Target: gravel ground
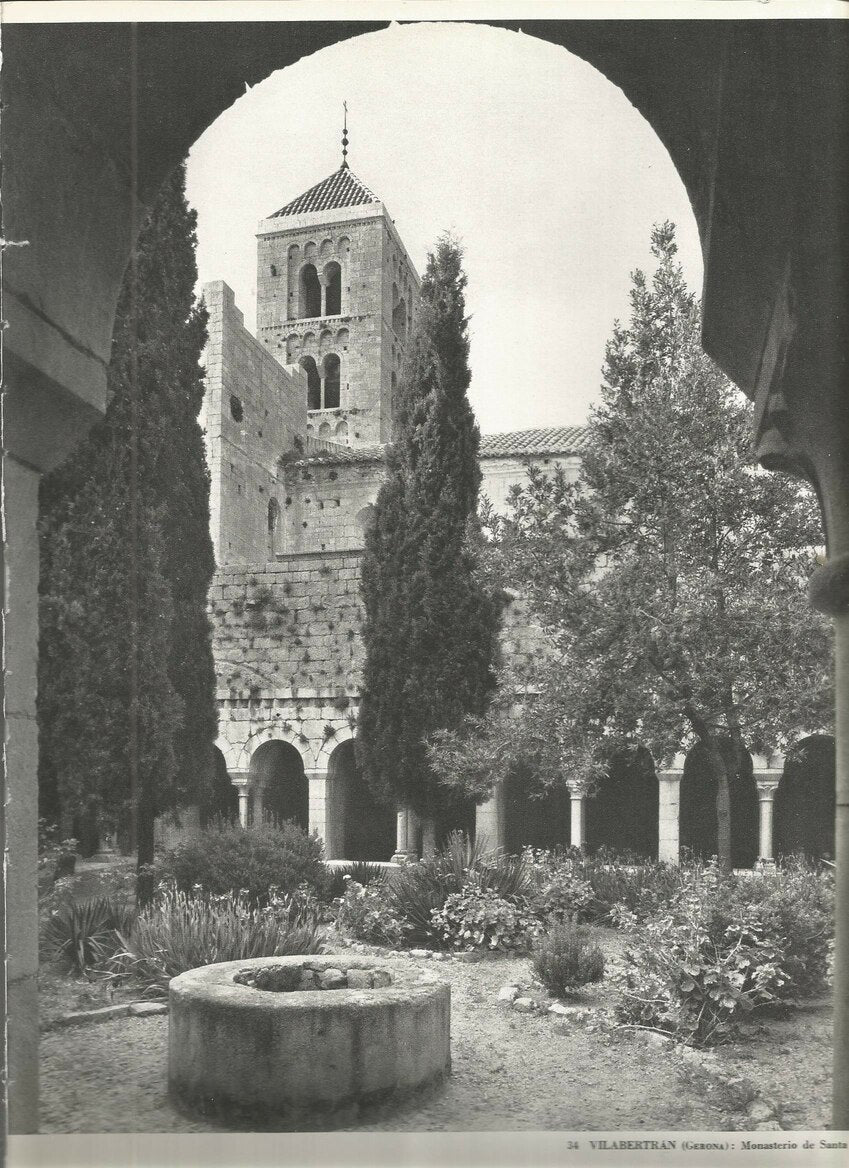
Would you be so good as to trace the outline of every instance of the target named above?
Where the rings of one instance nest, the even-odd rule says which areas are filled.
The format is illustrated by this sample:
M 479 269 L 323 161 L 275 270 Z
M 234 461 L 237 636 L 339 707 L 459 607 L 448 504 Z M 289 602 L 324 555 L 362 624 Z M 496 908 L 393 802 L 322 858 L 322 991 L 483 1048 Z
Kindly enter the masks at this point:
M 724 1126 L 723 1114 L 696 1088 L 687 1093 L 668 1051 L 633 1033 L 601 1034 L 548 1015 L 521 1015 L 495 1003 L 498 988 L 513 980 L 529 980 L 528 960 L 503 958 L 472 964 L 450 961 L 432 967 L 452 983 L 452 1076 L 442 1088 L 387 1115 L 374 1114 L 355 1126 L 360 1131 L 687 1129 L 712 1131 Z M 196 1132 L 214 1130 L 214 1125 L 179 1114 L 166 1094 L 167 1016 L 86 1025 L 43 1034 L 41 1052 L 41 1132 Z M 381 961 L 410 962 L 409 956 L 391 956 Z

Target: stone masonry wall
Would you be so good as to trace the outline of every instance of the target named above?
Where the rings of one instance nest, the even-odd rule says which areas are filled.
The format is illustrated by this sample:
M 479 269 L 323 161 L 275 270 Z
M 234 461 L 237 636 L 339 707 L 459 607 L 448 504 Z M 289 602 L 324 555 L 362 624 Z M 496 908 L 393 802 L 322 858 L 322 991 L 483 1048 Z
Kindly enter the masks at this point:
M 204 357 L 207 386 L 199 422 L 204 429 L 211 480 L 211 527 L 217 563 L 252 562 L 268 553 L 269 502 L 278 487 L 278 459 L 306 430 L 306 381 L 301 369 L 284 369 L 244 327 L 242 312 L 235 305 L 233 292 L 226 283 L 219 281 L 204 285 L 203 293 L 209 313 L 209 337 Z
M 272 737 L 295 743 L 308 767 L 320 768 L 329 748 L 355 731 L 364 652 L 361 636 L 362 606 L 359 592 L 361 552 L 328 552 L 323 554 L 280 556 L 275 563 L 225 567 L 217 572 L 210 593 L 221 737 L 226 760 L 232 769 L 246 769 L 254 746 Z M 518 670 L 529 668 L 543 649 L 539 632 L 530 625 L 522 601 L 514 598 L 504 607 L 501 650 Z

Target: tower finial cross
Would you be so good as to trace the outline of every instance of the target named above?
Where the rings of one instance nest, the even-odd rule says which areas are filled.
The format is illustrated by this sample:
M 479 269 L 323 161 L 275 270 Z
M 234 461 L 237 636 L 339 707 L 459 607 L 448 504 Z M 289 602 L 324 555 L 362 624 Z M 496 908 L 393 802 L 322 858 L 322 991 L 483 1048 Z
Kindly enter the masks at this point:
M 347 134 L 347 101 L 343 101 L 344 118 L 343 119 L 342 152 L 342 168 L 344 169 L 348 168 L 347 157 L 347 148 L 349 140 Z

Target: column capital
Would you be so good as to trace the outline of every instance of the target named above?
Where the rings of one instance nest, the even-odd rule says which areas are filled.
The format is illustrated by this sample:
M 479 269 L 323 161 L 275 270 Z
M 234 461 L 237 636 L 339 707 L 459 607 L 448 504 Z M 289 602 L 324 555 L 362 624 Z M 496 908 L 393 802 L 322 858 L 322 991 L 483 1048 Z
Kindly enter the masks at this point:
M 249 785 L 251 776 L 249 770 L 239 770 L 229 769 L 228 774 L 232 785 L 238 787 L 246 787 Z
M 589 783 L 585 780 L 576 779 L 568 781 L 567 785 L 571 799 L 579 799 L 586 796 L 589 788 Z
M 767 800 L 771 801 L 773 798 L 782 776 L 782 771 L 758 771 L 754 773 L 754 777 L 758 790 L 759 798 L 763 801 Z
M 683 777 L 683 769 L 668 769 L 664 770 L 660 770 L 656 772 L 658 781 L 670 784 L 680 784 Z

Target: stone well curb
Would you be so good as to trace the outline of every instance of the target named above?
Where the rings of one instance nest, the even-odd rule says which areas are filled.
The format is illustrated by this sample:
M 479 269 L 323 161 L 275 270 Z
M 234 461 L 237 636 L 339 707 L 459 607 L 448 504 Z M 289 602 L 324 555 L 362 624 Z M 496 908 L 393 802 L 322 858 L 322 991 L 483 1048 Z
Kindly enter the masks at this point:
M 394 1099 L 441 1081 L 450 1071 L 450 983 L 414 966 L 384 969 L 374 956 L 335 953 L 262 958 L 217 964 L 184 973 L 169 983 L 169 1093 L 182 1109 L 239 1122 L 250 1121 L 275 1130 L 300 1130 L 299 1123 L 336 1126 L 364 1107 Z M 248 983 L 261 971 L 273 969 L 278 984 L 292 989 L 259 989 Z M 344 984 L 354 971 L 369 978 L 354 985 Z M 370 983 L 379 974 L 388 979 Z

